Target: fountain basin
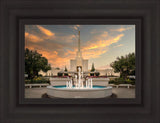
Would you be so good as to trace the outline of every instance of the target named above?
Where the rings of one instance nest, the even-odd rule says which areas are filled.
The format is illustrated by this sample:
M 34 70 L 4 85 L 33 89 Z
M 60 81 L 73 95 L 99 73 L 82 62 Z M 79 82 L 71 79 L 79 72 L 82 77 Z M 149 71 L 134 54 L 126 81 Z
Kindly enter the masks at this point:
M 73 87 L 71 88 L 66 88 L 66 86 L 64 85 L 60 85 L 62 86 L 47 86 L 47 93 L 49 97 L 53 97 L 66 98 L 101 98 L 108 97 L 112 95 L 112 87 L 110 86 L 94 86 L 91 88 L 84 88 L 86 87 L 80 88 Z

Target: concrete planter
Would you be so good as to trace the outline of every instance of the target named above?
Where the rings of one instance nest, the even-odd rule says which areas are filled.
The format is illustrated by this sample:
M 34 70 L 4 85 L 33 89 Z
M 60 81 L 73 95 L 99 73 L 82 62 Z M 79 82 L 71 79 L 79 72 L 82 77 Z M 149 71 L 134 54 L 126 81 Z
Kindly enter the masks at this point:
M 51 97 L 67 98 L 101 98 L 108 97 L 112 95 L 112 87 L 110 86 L 103 88 L 97 88 L 81 89 L 75 89 L 71 88 L 73 89 L 65 88 L 56 88 L 52 86 L 47 86 L 47 94 Z

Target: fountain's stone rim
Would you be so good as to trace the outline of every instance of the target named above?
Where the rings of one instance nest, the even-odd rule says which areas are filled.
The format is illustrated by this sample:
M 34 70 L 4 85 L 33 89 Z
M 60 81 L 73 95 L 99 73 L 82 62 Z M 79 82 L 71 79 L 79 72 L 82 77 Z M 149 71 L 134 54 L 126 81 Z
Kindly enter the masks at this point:
M 67 98 L 101 98 L 108 97 L 112 95 L 112 87 L 109 86 L 105 88 L 91 88 L 79 89 L 75 88 L 77 89 L 70 88 L 72 89 L 68 88 L 56 88 L 52 86 L 47 86 L 47 94 L 52 97 Z
M 109 90 L 107 89 L 112 89 L 112 86 L 108 86 L 103 88 L 57 88 L 53 86 L 47 86 L 48 89 L 60 90 L 64 91 L 62 90 L 67 91 L 65 90 L 70 91 L 94 91 L 98 90 L 96 91 L 103 90 L 107 90 L 105 89 Z

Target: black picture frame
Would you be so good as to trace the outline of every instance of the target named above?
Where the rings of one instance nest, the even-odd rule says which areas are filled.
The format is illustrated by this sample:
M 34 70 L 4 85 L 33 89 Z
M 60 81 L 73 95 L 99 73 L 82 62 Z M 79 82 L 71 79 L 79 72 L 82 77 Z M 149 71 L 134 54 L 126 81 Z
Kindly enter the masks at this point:
M 89 1 L 75 1 L 71 0 L 67 1 L 59 0 L 34 1 L 18 0 L 0 0 L 1 4 L 0 15 L 1 20 L 0 25 L 0 48 L 1 64 L 0 103 L 0 121 L 3 123 L 21 122 L 19 123 L 28 122 L 26 123 L 35 122 L 43 123 L 54 122 L 104 122 L 135 123 L 139 122 L 152 123 L 159 123 L 160 121 L 159 114 L 160 116 L 160 100 L 159 96 L 160 90 L 159 78 L 160 70 L 160 46 L 160 38 L 159 34 L 160 30 L 160 0 L 148 1 L 150 0 L 129 0 L 127 1 L 123 0 L 119 1 L 115 0 L 109 1 L 102 0 L 98 1 L 93 0 Z M 113 99 L 109 100 L 101 99 L 50 99 L 24 99 L 24 48 L 24 37 L 24 24 L 28 24 L 32 24 L 90 24 L 135 24 L 136 26 L 136 99 Z
M 39 104 L 43 103 L 48 104 L 141 104 L 142 102 L 141 86 L 142 84 L 141 80 L 141 76 L 143 76 L 141 72 L 141 61 L 142 63 L 141 56 L 141 43 L 142 45 L 141 37 L 142 29 L 141 31 L 143 21 L 142 18 L 124 19 L 56 19 L 56 20 L 51 18 L 45 19 L 31 19 L 21 18 L 23 19 L 19 19 L 19 35 L 19 44 L 20 46 L 19 51 L 20 49 L 19 55 L 20 59 L 19 63 L 20 69 L 19 76 L 20 74 L 19 82 L 17 83 L 19 86 L 19 97 L 18 99 L 20 104 Z M 43 25 L 41 24 L 50 25 L 71 25 L 75 24 L 86 25 L 113 25 L 135 25 L 135 33 L 136 37 L 135 39 L 136 43 L 135 43 L 137 48 L 136 49 L 136 58 L 137 56 L 136 63 L 137 68 L 136 77 L 136 81 L 135 98 L 127 98 L 121 99 L 117 98 L 113 98 L 107 99 L 109 98 L 101 99 L 65 99 L 57 98 L 51 99 L 53 98 L 47 99 L 41 98 L 37 99 L 33 99 L 27 98 L 24 97 L 25 93 L 25 89 L 24 84 L 25 86 L 24 80 L 24 76 L 23 78 L 24 72 L 24 49 L 25 43 L 24 45 L 25 40 L 24 33 L 25 35 L 24 29 L 25 31 L 25 25 L 36 25 L 34 24 Z

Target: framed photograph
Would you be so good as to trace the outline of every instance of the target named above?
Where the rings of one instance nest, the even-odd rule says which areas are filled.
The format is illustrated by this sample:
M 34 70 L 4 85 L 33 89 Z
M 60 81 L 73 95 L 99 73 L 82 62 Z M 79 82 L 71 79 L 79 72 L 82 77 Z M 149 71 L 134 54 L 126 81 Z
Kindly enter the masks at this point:
M 0 34 L 1 52 L 1 62 L 0 115 L 1 113 L 0 122 L 5 123 L 14 122 L 19 123 L 28 122 L 26 123 L 35 122 L 45 123 L 56 122 L 106 122 L 135 123 L 139 122 L 152 123 L 160 123 L 160 106 L 159 93 L 160 87 L 159 71 L 160 63 L 159 46 L 160 35 L 159 37 L 160 27 L 160 1 L 136 1 L 131 0 L 130 2 L 122 1 L 82 1 L 48 1 L 30 1 L 21 0 L 7 1 L 1 0 L 1 29 Z
M 135 75 L 136 67 L 135 61 L 136 57 L 135 52 L 135 25 L 25 25 L 25 93 L 25 98 L 41 98 L 45 95 L 49 98 L 106 98 L 110 97 L 123 98 L 135 98 Z

